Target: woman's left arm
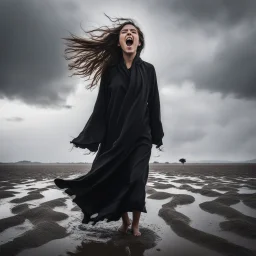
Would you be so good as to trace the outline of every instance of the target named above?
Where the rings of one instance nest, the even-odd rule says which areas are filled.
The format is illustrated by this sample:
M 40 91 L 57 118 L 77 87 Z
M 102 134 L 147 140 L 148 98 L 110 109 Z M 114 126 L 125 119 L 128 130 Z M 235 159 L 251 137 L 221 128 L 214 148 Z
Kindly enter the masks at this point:
M 152 144 L 155 144 L 157 149 L 158 148 L 162 145 L 163 145 L 162 138 L 164 137 L 164 133 L 162 124 L 161 119 L 161 113 L 160 100 L 156 72 L 154 67 L 152 64 L 151 81 L 151 89 L 149 95 L 148 104 L 150 121 L 152 140 Z

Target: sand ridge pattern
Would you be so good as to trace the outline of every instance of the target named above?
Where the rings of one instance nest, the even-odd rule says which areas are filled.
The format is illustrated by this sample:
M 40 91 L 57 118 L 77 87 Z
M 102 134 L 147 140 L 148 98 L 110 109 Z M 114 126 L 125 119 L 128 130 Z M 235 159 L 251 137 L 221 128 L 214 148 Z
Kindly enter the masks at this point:
M 138 238 L 133 237 L 130 229 L 126 235 L 120 234 L 117 229 L 122 221 L 109 223 L 99 222 L 96 226 L 80 224 L 83 217 L 80 210 L 64 192 L 56 188 L 52 181 L 56 176 L 66 178 L 76 177 L 86 173 L 90 169 L 90 165 L 82 164 L 71 165 L 67 164 L 46 165 L 0 165 L 0 256 L 11 255 L 45 255 L 43 251 L 47 248 L 47 256 L 50 250 L 54 255 L 144 255 L 146 250 L 148 255 L 166 256 L 175 251 L 175 256 L 200 255 L 218 256 L 223 255 L 255 255 L 256 219 L 256 180 L 255 165 L 204 165 L 156 164 L 150 165 L 150 171 L 146 188 L 148 213 L 141 216 L 140 229 L 142 236 Z
M 231 208 L 230 205 L 237 204 L 241 200 L 247 204 L 250 208 L 255 208 L 256 196 L 255 198 L 256 193 L 247 194 L 237 193 L 242 185 L 233 178 L 232 183 L 225 182 L 222 183 L 211 177 L 210 180 L 206 179 L 202 182 L 186 178 L 180 179 L 170 179 L 170 182 L 181 183 L 179 187 L 176 184 L 176 189 L 188 190 L 188 191 L 210 197 L 217 197 L 213 201 L 209 201 L 199 204 L 201 209 L 212 214 L 219 214 L 230 220 L 220 222 L 219 225 L 222 230 L 233 232 L 241 236 L 255 239 L 256 235 L 256 218 L 245 215 L 236 210 Z M 242 246 L 237 245 L 217 236 L 198 230 L 190 226 L 191 219 L 174 209 L 179 205 L 190 204 L 195 201 L 194 197 L 186 194 L 180 194 L 172 195 L 164 190 L 160 191 L 153 193 L 147 198 L 158 199 L 173 196 L 170 202 L 162 205 L 162 207 L 159 211 L 159 216 L 163 218 L 176 234 L 198 244 L 221 253 L 232 255 L 256 255 L 256 250 L 250 250 Z M 255 189 L 255 183 L 250 179 L 249 189 Z M 193 188 L 191 184 L 202 185 L 202 188 Z M 161 186 L 158 187 L 157 182 L 153 182 L 153 188 L 161 188 Z M 214 191 L 214 189 L 227 192 L 223 194 L 219 192 Z M 167 179 L 163 177 L 166 173 L 163 172 L 162 177 L 162 181 Z M 206 186 L 205 182 L 210 182 Z M 157 181 L 161 181 L 159 177 Z

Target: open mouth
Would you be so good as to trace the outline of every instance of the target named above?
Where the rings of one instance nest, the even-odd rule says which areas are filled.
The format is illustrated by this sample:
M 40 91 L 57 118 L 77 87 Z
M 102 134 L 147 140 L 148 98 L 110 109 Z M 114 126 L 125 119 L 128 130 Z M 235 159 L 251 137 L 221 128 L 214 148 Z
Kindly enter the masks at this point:
M 133 39 L 130 37 L 129 36 L 126 40 L 126 44 L 127 46 L 131 46 L 133 43 Z

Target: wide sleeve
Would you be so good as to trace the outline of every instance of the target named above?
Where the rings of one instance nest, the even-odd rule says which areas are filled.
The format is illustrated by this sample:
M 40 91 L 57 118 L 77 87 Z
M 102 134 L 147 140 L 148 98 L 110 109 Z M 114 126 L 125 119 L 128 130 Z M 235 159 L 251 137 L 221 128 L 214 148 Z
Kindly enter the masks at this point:
M 106 130 L 106 119 L 107 101 L 108 103 L 107 96 L 108 74 L 107 70 L 105 70 L 102 75 L 98 93 L 96 101 L 92 113 L 80 134 L 70 142 L 76 147 L 84 149 L 86 148 L 93 152 L 97 152 L 99 145 L 103 140 Z
M 162 127 L 161 117 L 161 113 L 160 100 L 158 86 L 156 72 L 154 66 L 153 66 L 151 74 L 151 84 L 148 101 L 149 115 L 151 131 L 152 140 L 152 144 L 156 144 L 157 148 L 163 145 L 163 144 L 162 140 L 164 136 L 163 125 Z

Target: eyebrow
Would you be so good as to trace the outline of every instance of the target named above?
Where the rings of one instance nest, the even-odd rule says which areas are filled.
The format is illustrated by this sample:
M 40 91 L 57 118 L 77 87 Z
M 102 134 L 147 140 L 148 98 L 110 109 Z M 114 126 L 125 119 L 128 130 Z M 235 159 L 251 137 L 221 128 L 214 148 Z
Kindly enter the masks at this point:
M 127 31 L 129 29 L 122 29 L 122 31 Z M 131 29 L 129 30 L 138 31 L 135 29 Z

